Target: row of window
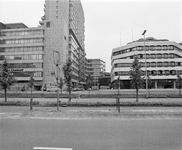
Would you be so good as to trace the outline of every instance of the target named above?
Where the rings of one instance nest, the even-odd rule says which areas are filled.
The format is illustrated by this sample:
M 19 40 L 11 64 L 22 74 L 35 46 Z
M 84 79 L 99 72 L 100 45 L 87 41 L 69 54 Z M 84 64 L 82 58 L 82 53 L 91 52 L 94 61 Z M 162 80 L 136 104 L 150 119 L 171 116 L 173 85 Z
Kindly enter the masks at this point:
M 178 58 L 181 57 L 177 55 L 172 53 L 162 53 L 164 54 L 159 53 L 155 54 L 153 53 L 151 54 L 146 54 L 146 59 L 163 59 L 174 58 Z M 137 55 L 129 57 L 132 58 L 138 57 L 140 59 L 145 59 L 145 54 L 139 54 Z
M 14 47 L 0 48 L 0 52 L 23 52 L 38 51 L 43 51 L 43 47 L 41 46 L 32 46 L 30 47 Z
M 26 39 L 13 39 L 9 40 L 11 39 L 6 40 L 5 39 L 3 43 L 1 41 L 1 44 L 4 44 L 4 43 L 7 44 L 18 44 L 31 43 L 42 43 L 43 42 L 43 38 L 30 38 Z
M 158 50 L 156 51 L 163 50 L 174 50 L 174 46 L 170 45 L 170 46 L 165 45 L 163 46 L 144 46 L 146 47 L 140 46 L 136 47 L 123 50 L 117 51 L 118 52 L 113 52 L 113 54 L 111 55 L 116 56 L 117 55 L 126 53 L 134 51 L 140 51 L 145 50 L 149 51 L 147 50 L 153 51 Z
M 174 70 L 153 70 L 151 71 L 147 71 L 148 74 L 153 76 L 157 75 L 161 76 L 159 75 L 175 75 L 180 74 L 181 75 L 182 74 L 182 70 L 176 70 L 178 71 Z M 117 76 L 130 76 L 131 75 L 130 71 L 118 71 L 120 72 L 115 72 L 114 75 Z M 142 75 L 145 75 L 145 72 L 143 71 Z
M 151 63 L 147 62 L 146 65 L 148 67 L 169 67 L 182 66 L 182 62 L 149 62 Z M 130 63 L 119 63 L 114 65 L 115 68 L 124 67 L 131 67 L 132 64 Z M 145 67 L 145 63 L 144 62 L 140 62 L 141 66 L 144 67 Z
M 169 59 L 178 58 L 182 58 L 182 57 L 176 54 L 171 53 L 167 54 L 169 53 L 165 53 L 163 54 L 146 54 L 146 59 Z M 138 59 L 145 59 L 145 55 L 143 54 L 139 54 L 137 55 L 131 56 L 119 58 L 120 59 L 135 59 L 133 58 L 138 57 Z
M 32 74 L 32 72 L 27 71 L 23 71 L 21 72 L 12 72 L 15 77 L 30 77 Z M 43 77 L 43 72 L 34 72 L 33 75 L 33 77 Z
M 43 68 L 43 63 L 16 63 L 14 64 L 9 64 L 9 68 Z
M 43 35 L 43 30 L 31 30 L 29 31 L 14 31 L 8 32 L 10 31 L 6 32 L 1 31 L 3 32 L 1 32 L 1 36 L 20 36 L 33 35 Z
M 5 55 L 0 55 L 0 60 L 6 60 L 4 59 L 11 60 L 40 60 L 44 57 L 40 54 L 35 55 L 29 54 L 25 55 L 11 55 L 3 56 Z

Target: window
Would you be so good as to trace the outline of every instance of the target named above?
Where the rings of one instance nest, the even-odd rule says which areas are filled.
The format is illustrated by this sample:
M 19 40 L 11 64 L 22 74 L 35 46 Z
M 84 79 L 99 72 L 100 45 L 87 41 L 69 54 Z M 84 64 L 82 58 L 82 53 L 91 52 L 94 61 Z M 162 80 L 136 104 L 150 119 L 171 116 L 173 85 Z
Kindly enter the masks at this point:
M 169 58 L 174 58 L 174 54 L 172 53 L 170 53 L 169 56 Z
M 168 48 L 171 50 L 175 49 L 174 48 L 174 46 L 170 45 Z
M 182 63 L 178 62 L 176 62 L 176 66 L 181 66 Z
M 149 59 L 150 57 L 150 55 L 148 54 L 146 54 L 146 59 Z
M 0 55 L 0 60 L 4 60 L 5 56 L 4 55 Z
M 157 67 L 162 67 L 162 62 L 157 62 Z
M 50 27 L 50 22 L 46 22 L 46 27 Z
M 143 49 L 143 47 L 139 46 L 141 47 L 137 47 L 137 50 L 142 51 Z
M 168 65 L 169 67 L 168 62 L 164 62 L 163 65 L 163 67 L 168 67 Z
M 157 59 L 161 59 L 162 58 L 162 54 L 158 53 L 156 56 Z
M 161 50 L 161 46 L 159 44 L 157 47 L 156 45 L 156 50 Z
M 151 75 L 157 75 L 157 71 L 156 70 L 152 70 L 151 73 Z
M 150 63 L 148 62 L 146 63 L 147 67 L 150 67 Z
M 170 73 L 170 75 L 176 75 L 176 71 L 175 70 L 171 70 Z
M 178 74 L 182 75 L 182 70 L 177 70 L 177 74 Z
M 145 67 L 145 63 L 144 62 L 140 62 L 141 67 Z
M 167 50 L 168 48 L 169 47 L 165 45 L 163 46 L 164 50 Z
M 164 59 L 168 58 L 168 54 L 166 53 L 164 53 L 163 56 Z
M 138 57 L 139 59 L 143 59 L 143 54 L 139 54 Z
M 147 52 L 149 50 L 149 46 L 146 46 L 144 47 Z
M 154 62 L 152 62 L 151 65 L 151 67 L 156 67 L 156 63 Z
M 169 70 L 165 70 L 164 73 L 164 75 L 169 75 Z
M 175 62 L 170 62 L 170 67 L 175 67 Z
M 155 54 L 151 54 L 150 57 L 151 59 L 155 59 L 156 57 L 156 55 Z
M 162 70 L 158 70 L 157 73 L 157 75 L 163 75 L 163 74 Z
M 154 51 L 155 50 L 155 46 L 150 46 L 150 50 Z
M 16 55 L 14 58 L 14 60 L 21 60 L 22 59 L 21 55 Z

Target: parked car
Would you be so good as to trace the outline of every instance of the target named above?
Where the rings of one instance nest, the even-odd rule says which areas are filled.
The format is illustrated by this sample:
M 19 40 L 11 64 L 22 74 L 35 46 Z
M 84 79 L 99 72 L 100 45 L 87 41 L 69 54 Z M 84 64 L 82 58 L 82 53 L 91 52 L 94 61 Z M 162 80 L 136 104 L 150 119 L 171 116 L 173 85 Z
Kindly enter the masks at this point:
M 57 87 L 55 86 L 51 86 L 47 88 L 47 92 L 57 92 Z

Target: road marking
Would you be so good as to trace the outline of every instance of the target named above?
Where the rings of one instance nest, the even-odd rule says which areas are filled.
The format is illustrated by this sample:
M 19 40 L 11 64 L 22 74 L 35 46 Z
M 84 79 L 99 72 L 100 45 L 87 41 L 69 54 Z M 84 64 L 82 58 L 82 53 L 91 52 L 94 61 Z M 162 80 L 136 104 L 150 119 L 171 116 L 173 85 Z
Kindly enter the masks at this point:
M 71 148 L 60 148 L 46 147 L 35 147 L 32 149 L 37 150 L 74 150 Z

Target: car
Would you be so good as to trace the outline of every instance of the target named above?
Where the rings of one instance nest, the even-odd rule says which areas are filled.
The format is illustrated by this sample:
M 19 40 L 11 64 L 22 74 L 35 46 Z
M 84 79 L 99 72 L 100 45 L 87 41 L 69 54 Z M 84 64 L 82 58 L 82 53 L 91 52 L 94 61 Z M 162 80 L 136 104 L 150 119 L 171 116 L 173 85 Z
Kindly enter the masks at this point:
M 55 86 L 51 86 L 47 88 L 47 92 L 57 92 L 57 87 Z

